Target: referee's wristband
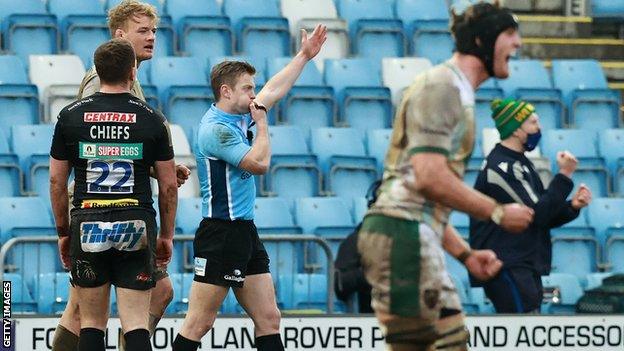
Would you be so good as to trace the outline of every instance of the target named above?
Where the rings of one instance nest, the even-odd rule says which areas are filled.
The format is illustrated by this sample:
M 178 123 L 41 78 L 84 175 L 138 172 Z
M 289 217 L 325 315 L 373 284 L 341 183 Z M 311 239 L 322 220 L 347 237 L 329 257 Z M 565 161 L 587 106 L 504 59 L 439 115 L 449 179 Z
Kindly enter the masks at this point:
M 471 256 L 472 252 L 472 250 L 468 248 L 469 249 L 466 249 L 458 255 L 457 259 L 463 264 L 465 264 L 465 261 Z

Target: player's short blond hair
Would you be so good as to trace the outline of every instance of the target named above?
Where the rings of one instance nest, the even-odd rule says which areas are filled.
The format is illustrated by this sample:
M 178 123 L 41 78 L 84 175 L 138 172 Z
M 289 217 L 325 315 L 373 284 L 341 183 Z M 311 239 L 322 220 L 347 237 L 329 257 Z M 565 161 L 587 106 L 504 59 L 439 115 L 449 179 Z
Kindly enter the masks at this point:
M 129 20 L 133 17 L 139 15 L 144 15 L 150 18 L 154 21 L 154 25 L 157 25 L 159 21 L 159 17 L 156 9 L 153 5 L 135 0 L 125 0 L 108 11 L 108 24 L 111 37 L 114 37 L 116 29 L 126 29 Z

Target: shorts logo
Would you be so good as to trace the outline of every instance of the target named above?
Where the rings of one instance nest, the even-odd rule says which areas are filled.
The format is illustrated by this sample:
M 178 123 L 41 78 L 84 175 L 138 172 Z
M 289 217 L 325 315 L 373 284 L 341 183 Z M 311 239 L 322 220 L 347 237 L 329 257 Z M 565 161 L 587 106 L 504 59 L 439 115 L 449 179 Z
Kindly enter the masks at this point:
M 91 265 L 89 261 L 81 260 L 77 260 L 75 261 L 76 271 L 76 275 L 77 279 L 82 279 L 90 281 L 92 281 L 96 279 L 96 274 Z
M 207 261 L 205 258 L 195 257 L 194 262 L 194 269 L 195 275 L 200 276 L 205 276 L 205 272 Z
M 150 275 L 144 272 L 140 272 L 136 277 L 136 281 L 143 282 L 149 282 L 152 278 Z
M 437 304 L 438 304 L 440 296 L 440 291 L 438 290 L 428 289 L 424 291 L 424 301 L 428 308 L 433 309 L 434 309 Z
M 82 159 L 100 159 L 98 160 L 117 159 L 134 160 L 143 158 L 143 143 L 124 143 L 120 144 L 108 143 L 87 143 L 79 142 L 79 157 Z
M 116 123 L 136 123 L 136 114 L 132 113 L 110 112 L 86 112 L 83 116 L 84 122 L 91 123 L 118 122 Z
M 107 222 L 83 222 L 80 227 L 81 247 L 84 252 L 102 252 L 112 248 L 122 251 L 137 251 L 147 246 L 146 224 L 143 220 L 129 220 L 131 221 Z
M 240 178 L 243 180 L 250 178 L 253 175 L 250 173 L 245 171 L 243 172 L 242 173 Z
M 224 275 L 223 279 L 224 278 L 226 280 L 238 282 L 243 282 L 245 281 L 245 277 L 241 277 L 242 272 L 240 270 L 236 269 L 233 271 L 233 275 Z

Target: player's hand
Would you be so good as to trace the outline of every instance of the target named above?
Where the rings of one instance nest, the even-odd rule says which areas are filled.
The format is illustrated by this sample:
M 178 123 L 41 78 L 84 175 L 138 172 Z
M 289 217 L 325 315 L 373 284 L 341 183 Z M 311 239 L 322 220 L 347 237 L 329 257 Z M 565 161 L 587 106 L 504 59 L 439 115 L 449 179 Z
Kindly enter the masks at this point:
M 300 52 L 309 60 L 315 57 L 320 51 L 320 50 L 327 39 L 327 27 L 319 23 L 315 28 L 310 37 L 309 38 L 306 29 L 301 29 L 301 47 Z
M 557 163 L 559 168 L 559 172 L 564 175 L 570 178 L 576 169 L 578 164 L 578 161 L 574 155 L 568 151 L 557 152 Z
M 251 101 L 250 105 L 249 106 L 252 119 L 257 123 L 264 122 L 266 122 L 267 118 L 267 110 L 265 106 L 255 101 Z
M 524 205 L 516 203 L 504 204 L 503 207 L 504 213 L 500 225 L 506 230 L 513 233 L 519 233 L 525 230 L 530 224 L 533 220 L 534 210 Z
M 71 269 L 70 250 L 70 237 L 68 236 L 62 236 L 64 237 L 59 237 L 58 242 L 58 247 L 60 259 L 64 268 L 68 270 Z
M 592 194 L 590 189 L 584 184 L 580 184 L 579 188 L 576 193 L 572 199 L 571 204 L 574 209 L 579 210 L 582 208 L 588 206 L 592 199 Z
M 478 279 L 483 281 L 491 279 L 498 274 L 503 265 L 502 261 L 500 261 L 492 250 L 473 250 L 464 263 L 469 272 Z
M 173 239 L 166 239 L 158 237 L 156 245 L 156 265 L 161 268 L 167 266 L 171 259 L 173 248 Z
M 190 169 L 186 166 L 182 164 L 177 164 L 176 167 L 177 186 L 179 187 L 185 183 L 185 182 L 189 177 L 191 173 Z

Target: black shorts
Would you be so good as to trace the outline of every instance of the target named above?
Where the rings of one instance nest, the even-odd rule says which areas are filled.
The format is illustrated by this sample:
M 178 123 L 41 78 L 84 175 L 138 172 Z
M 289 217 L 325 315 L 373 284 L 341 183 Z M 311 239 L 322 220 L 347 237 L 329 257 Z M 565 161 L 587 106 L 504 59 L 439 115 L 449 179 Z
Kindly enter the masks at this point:
M 110 282 L 117 287 L 139 290 L 148 290 L 155 286 L 154 274 L 156 269 L 155 263 L 156 231 L 155 215 L 153 211 L 141 208 L 81 209 L 73 211 L 71 217 L 71 275 L 74 284 L 80 287 L 97 287 Z
M 229 287 L 242 287 L 246 276 L 257 274 L 269 273 L 269 257 L 258 235 L 256 227 L 252 220 L 237 220 L 233 221 L 216 219 L 204 218 L 201 222 L 196 232 L 194 242 L 195 270 L 194 281 Z

